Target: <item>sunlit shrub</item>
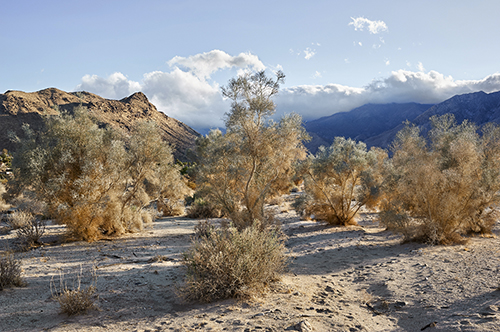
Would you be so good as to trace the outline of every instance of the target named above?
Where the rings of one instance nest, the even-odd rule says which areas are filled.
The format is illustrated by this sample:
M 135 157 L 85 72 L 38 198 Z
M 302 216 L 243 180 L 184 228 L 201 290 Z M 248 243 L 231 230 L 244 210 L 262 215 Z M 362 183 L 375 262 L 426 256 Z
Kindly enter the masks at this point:
M 387 155 L 384 151 L 374 148 L 368 151 L 365 144 L 341 137 L 337 137 L 329 148 L 321 147 L 315 156 L 311 156 L 305 161 L 299 165 L 300 172 L 303 176 L 305 195 L 300 196 L 294 206 L 297 212 L 305 216 L 314 215 L 316 220 L 323 220 L 334 225 L 343 225 L 356 224 L 355 218 L 360 208 L 364 206 L 373 207 L 377 204 L 381 196 L 381 187 L 383 180 L 382 171 Z
M 143 226 L 142 212 L 153 201 L 159 199 L 180 199 L 189 192 L 181 178 L 179 167 L 174 164 L 170 146 L 163 141 L 156 125 L 150 122 L 136 122 L 128 135 L 110 127 L 100 128 L 85 108 L 76 107 L 73 114 L 66 113 L 46 119 L 46 132 L 39 134 L 34 133 L 28 126 L 24 126 L 26 139 L 21 140 L 13 162 L 15 176 L 14 187 L 21 191 L 27 188 L 33 191 L 38 200 L 45 202 L 48 207 L 48 213 L 58 222 L 67 226 L 71 236 L 76 239 L 95 240 L 103 236 L 118 235 L 128 231 L 140 230 Z
M 284 238 L 279 231 L 271 229 L 262 230 L 258 221 L 241 231 L 232 226 L 217 229 L 206 223 L 197 227 L 197 237 L 194 238 L 192 247 L 184 256 L 184 264 L 187 269 L 185 284 L 181 289 L 181 294 L 188 300 L 195 300 L 205 302 L 228 298 L 244 298 L 263 293 L 270 284 L 278 280 L 286 265 Z
M 392 146 L 394 155 L 391 163 L 387 169 L 387 178 L 386 189 L 387 199 L 382 206 L 381 221 L 390 228 L 402 232 L 407 240 L 417 240 L 440 244 L 459 243 L 464 241 L 462 235 L 468 232 L 490 233 L 497 216 L 496 207 L 500 198 L 500 128 L 491 124 L 485 125 L 480 136 L 475 125 L 465 121 L 461 125 L 457 125 L 452 115 L 431 118 L 433 127 L 429 134 L 428 141 L 421 135 L 417 127 L 407 124 L 405 128 L 399 132 Z

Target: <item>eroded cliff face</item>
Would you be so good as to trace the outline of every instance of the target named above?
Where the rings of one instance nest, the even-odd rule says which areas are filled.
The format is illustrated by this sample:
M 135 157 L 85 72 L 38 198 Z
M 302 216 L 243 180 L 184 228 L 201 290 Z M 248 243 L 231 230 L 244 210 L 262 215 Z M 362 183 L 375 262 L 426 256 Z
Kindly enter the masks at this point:
M 15 145 L 9 138 L 9 131 L 22 136 L 22 123 L 27 123 L 35 130 L 43 130 L 43 116 L 57 115 L 59 110 L 70 110 L 79 105 L 86 106 L 101 123 L 128 130 L 134 122 L 141 120 L 155 121 L 161 130 L 163 138 L 174 147 L 174 153 L 176 158 L 183 160 L 186 149 L 194 147 L 195 140 L 199 135 L 196 131 L 183 123 L 157 110 L 155 106 L 151 104 L 145 95 L 140 92 L 135 93 L 128 97 L 121 100 L 109 100 L 88 92 L 75 92 L 69 93 L 53 88 L 49 88 L 36 92 L 29 93 L 18 91 L 8 91 L 4 94 L 0 94 L 0 149 L 7 148 L 10 152 L 15 150 Z

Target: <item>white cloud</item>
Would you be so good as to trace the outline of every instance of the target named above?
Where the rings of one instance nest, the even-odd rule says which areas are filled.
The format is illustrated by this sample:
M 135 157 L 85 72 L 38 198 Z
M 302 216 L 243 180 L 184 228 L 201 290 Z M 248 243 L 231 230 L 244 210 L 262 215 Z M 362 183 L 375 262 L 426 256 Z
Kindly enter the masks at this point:
M 387 66 L 391 65 L 390 64 L 390 60 L 388 59 L 386 59 L 385 64 Z
M 120 99 L 129 95 L 135 92 L 141 91 L 141 85 L 140 83 L 128 80 L 126 76 L 121 73 L 117 72 L 110 75 L 106 78 L 103 78 L 96 75 L 86 75 L 82 78 L 82 82 L 77 86 L 75 90 L 80 90 L 92 92 L 111 99 Z
M 381 21 L 372 21 L 363 17 L 361 17 L 355 18 L 351 17 L 352 23 L 351 21 L 348 25 L 354 26 L 355 31 L 363 31 L 366 26 L 371 34 L 377 34 L 381 32 L 388 31 L 388 28 L 385 22 Z
M 307 60 L 311 59 L 316 53 L 316 50 L 314 50 L 308 47 L 304 51 L 305 57 L 303 57 Z
M 420 72 L 424 72 L 425 70 L 424 66 L 423 66 L 422 62 L 418 62 L 417 67 Z
M 115 73 L 105 78 L 94 75 L 85 75 L 75 90 L 83 90 L 95 93 L 105 98 L 120 99 L 138 91 L 144 92 L 156 107 L 168 115 L 196 128 L 219 127 L 223 126 L 222 116 L 229 108 L 228 103 L 223 100 L 217 83 L 210 80 L 210 75 L 219 70 L 237 68 L 239 73 L 248 70 L 262 70 L 266 68 L 256 55 L 245 53 L 233 56 L 219 50 L 215 50 L 210 52 L 199 54 L 185 58 L 176 56 L 167 63 L 174 68 L 169 72 L 156 71 L 144 74 L 142 82 L 136 82 L 129 80 L 121 73 Z
M 236 67 L 241 68 L 250 68 L 257 71 L 265 69 L 264 64 L 259 60 L 257 56 L 249 53 L 241 53 L 237 56 L 232 56 L 220 50 L 212 50 L 212 51 L 188 57 L 188 58 L 177 56 L 167 62 L 169 66 L 174 67 L 179 66 L 184 67 L 189 71 L 193 73 L 197 76 L 204 79 L 208 78 L 213 73 L 221 69 Z
M 356 88 L 337 84 L 319 85 L 305 85 L 284 89 L 277 99 L 278 115 L 293 112 L 301 113 L 305 120 L 315 119 L 335 113 L 348 111 L 368 103 L 404 103 L 408 102 L 427 103 L 439 103 L 455 95 L 480 91 L 491 92 L 500 91 L 500 73 L 493 74 L 481 80 L 455 80 L 450 76 L 446 76 L 433 70 L 427 73 L 399 70 L 393 72 L 386 78 L 375 80 L 363 88 Z

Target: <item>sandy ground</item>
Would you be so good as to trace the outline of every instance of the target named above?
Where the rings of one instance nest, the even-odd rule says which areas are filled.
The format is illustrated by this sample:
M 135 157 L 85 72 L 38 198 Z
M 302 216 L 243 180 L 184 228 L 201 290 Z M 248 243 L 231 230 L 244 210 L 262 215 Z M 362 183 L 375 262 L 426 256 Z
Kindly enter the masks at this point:
M 422 331 L 500 331 L 500 245 L 499 238 L 474 237 L 465 245 L 441 247 L 418 244 L 400 244 L 401 237 L 384 230 L 376 220 L 376 215 L 367 212 L 361 215 L 360 225 L 345 228 L 333 227 L 310 221 L 301 221 L 289 207 L 291 196 L 278 209 L 283 228 L 288 236 L 287 246 L 290 259 L 289 269 L 272 292 L 257 301 L 246 303 L 230 300 L 207 304 L 183 303 L 176 294 L 176 287 L 183 279 L 182 253 L 188 249 L 196 220 L 181 218 L 162 218 L 142 232 L 111 241 L 60 243 L 56 236 L 64 231 L 63 226 L 51 225 L 43 239 L 45 245 L 35 250 L 15 253 L 16 258 L 21 259 L 26 287 L 6 289 L 0 292 L 0 331 Z M 51 280 L 58 286 L 61 273 L 70 287 L 76 274 L 83 268 L 82 287 L 92 280 L 88 272 L 92 265 L 97 267 L 98 310 L 94 310 L 85 315 L 69 317 L 61 313 L 59 305 L 51 296 Z M 12 248 L 15 234 L 0 235 L 0 252 L 10 242 Z M 157 256 L 164 256 L 166 260 L 154 261 Z M 496 226 L 495 235 L 500 233 L 500 226 Z

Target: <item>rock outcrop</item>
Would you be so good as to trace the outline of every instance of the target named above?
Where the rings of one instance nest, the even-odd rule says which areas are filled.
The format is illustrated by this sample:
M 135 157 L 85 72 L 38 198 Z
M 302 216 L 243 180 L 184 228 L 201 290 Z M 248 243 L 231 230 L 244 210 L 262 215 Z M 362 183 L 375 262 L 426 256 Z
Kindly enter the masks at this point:
M 11 151 L 15 150 L 15 145 L 9 138 L 9 131 L 22 136 L 22 123 L 27 123 L 35 130 L 42 130 L 44 125 L 43 116 L 57 115 L 59 110 L 70 110 L 79 105 L 87 107 L 102 124 L 117 127 L 128 130 L 134 122 L 142 120 L 155 121 L 161 130 L 163 138 L 173 146 L 175 157 L 181 160 L 185 160 L 184 152 L 189 148 L 193 148 L 195 140 L 199 135 L 196 131 L 183 123 L 157 110 L 155 106 L 149 102 L 146 96 L 140 92 L 135 93 L 128 97 L 121 100 L 109 100 L 88 92 L 65 92 L 52 87 L 36 92 L 28 93 L 20 91 L 8 91 L 0 96 L 0 149 L 5 148 Z

